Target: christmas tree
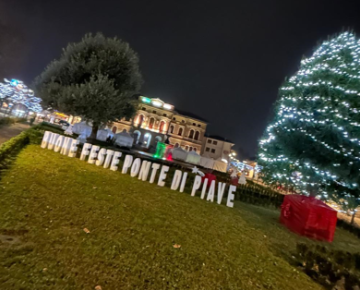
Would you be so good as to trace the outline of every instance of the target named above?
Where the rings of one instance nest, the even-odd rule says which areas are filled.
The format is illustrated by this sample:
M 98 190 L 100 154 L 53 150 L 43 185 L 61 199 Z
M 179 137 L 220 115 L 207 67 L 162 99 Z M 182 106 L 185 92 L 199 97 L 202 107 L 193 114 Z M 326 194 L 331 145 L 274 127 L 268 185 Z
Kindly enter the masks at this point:
M 354 197 L 358 200 L 360 190 L 359 186 L 360 180 L 360 43 L 356 38 L 354 34 L 346 32 L 321 44 L 310 58 L 302 59 L 299 71 L 280 88 L 279 97 L 275 105 L 275 115 L 273 120 L 267 128 L 263 138 L 260 143 L 258 163 L 263 166 L 262 177 L 266 183 L 290 188 L 307 195 L 319 195 L 324 198 L 345 198 Z
M 22 81 L 14 79 L 10 80 L 4 79 L 4 83 L 0 83 L 0 106 L 1 108 L 2 102 L 6 101 L 13 105 L 16 104 L 21 104 L 25 106 L 29 110 L 35 112 L 41 112 L 42 108 L 40 104 L 41 99 L 34 96 L 34 92 L 25 85 Z

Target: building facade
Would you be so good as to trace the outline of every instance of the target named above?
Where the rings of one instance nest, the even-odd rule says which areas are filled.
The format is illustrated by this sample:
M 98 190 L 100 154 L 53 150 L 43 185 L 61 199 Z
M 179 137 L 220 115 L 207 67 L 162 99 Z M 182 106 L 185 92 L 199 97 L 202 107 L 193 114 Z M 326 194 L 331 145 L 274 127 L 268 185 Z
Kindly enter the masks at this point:
M 157 142 L 165 142 L 166 138 L 169 137 L 169 143 L 176 147 L 180 147 L 188 151 L 195 151 L 201 154 L 207 124 L 206 120 L 189 113 L 184 112 L 179 110 L 175 110 L 174 106 L 166 103 L 159 99 L 152 99 L 141 96 L 139 108 L 134 118 L 129 120 L 122 119 L 118 122 L 113 123 L 112 128 L 113 133 L 117 133 L 125 131 L 132 134 L 134 138 L 134 146 L 150 150 L 155 148 Z
M 214 136 L 205 136 L 204 139 L 204 143 L 202 147 L 202 150 L 201 155 L 212 158 L 216 160 L 222 160 L 228 162 L 229 160 L 229 154 L 230 154 L 232 149 L 231 149 L 234 144 L 230 141 L 222 137 L 212 135 Z

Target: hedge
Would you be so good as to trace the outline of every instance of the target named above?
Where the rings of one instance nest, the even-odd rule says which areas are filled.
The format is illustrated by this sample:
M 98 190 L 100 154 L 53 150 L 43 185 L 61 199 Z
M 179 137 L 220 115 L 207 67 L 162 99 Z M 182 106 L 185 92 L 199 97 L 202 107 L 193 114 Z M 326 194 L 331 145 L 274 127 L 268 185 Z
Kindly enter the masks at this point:
M 258 185 L 251 182 L 249 182 L 245 185 L 238 185 L 238 189 L 237 189 L 235 198 L 243 202 L 250 203 L 256 205 L 272 207 L 279 208 L 283 202 L 284 198 L 284 195 L 276 192 L 270 189 L 262 187 Z
M 7 168 L 21 149 L 25 147 L 29 142 L 29 137 L 26 131 L 24 131 L 17 136 L 4 143 L 0 146 L 0 170 L 3 170 Z
M 17 118 L 3 117 L 5 118 L 0 118 L 0 126 L 4 125 L 8 125 L 20 122 L 25 122 L 28 120 L 25 118 Z
M 16 156 L 26 145 L 31 144 L 40 144 L 45 130 L 51 131 L 57 133 L 64 133 L 61 129 L 50 126 L 44 125 L 45 124 L 40 124 L 20 133 L 20 134 L 14 137 L 0 145 L 0 174 L 1 176 L 1 171 L 6 170 L 14 160 Z
M 360 228 L 356 227 L 357 226 L 352 225 L 345 221 L 340 219 L 338 219 L 337 222 L 337 227 L 340 227 L 352 233 L 358 237 L 360 240 Z
M 302 243 L 298 243 L 296 255 L 299 267 L 308 275 L 313 279 L 319 283 L 330 288 L 343 278 L 345 278 L 345 290 L 353 290 L 356 285 L 360 287 L 360 253 L 352 253 L 336 250 L 331 250 L 324 246 L 317 245 L 315 246 Z

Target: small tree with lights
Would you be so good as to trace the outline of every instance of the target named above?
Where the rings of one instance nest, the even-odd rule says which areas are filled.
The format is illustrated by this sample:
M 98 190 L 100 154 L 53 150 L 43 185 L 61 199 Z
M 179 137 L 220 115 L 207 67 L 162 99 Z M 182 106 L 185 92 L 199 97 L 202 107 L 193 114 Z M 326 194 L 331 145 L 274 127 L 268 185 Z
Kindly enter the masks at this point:
M 347 205 L 351 205 L 351 212 L 355 215 L 355 209 L 360 203 L 360 71 L 360 43 L 352 33 L 345 32 L 321 44 L 310 58 L 302 59 L 299 71 L 284 83 L 279 92 L 279 98 L 275 105 L 275 117 L 267 128 L 260 144 L 258 159 L 259 164 L 263 166 L 262 177 L 266 183 L 294 189 L 303 194 L 314 196 L 319 195 L 324 199 L 341 200 Z
M 35 96 L 33 90 L 29 89 L 22 81 L 14 79 L 10 80 L 4 78 L 4 82 L 0 82 L 0 109 L 6 101 L 8 105 L 12 106 L 16 104 L 21 104 L 25 106 L 29 111 L 37 112 L 41 112 L 42 108 L 40 104 L 41 99 Z
M 113 122 L 125 117 L 132 117 L 136 110 L 137 99 L 132 96 L 139 91 L 142 81 L 138 63 L 138 58 L 135 52 L 130 48 L 129 44 L 116 38 L 107 38 L 99 33 L 94 36 L 90 34 L 84 36 L 81 42 L 68 45 L 58 60 L 53 61 L 35 81 L 35 88 L 37 95 L 41 98 L 44 105 L 68 114 L 80 116 L 86 121 L 92 122 L 92 132 L 90 138 L 95 139 L 100 126 L 109 122 Z

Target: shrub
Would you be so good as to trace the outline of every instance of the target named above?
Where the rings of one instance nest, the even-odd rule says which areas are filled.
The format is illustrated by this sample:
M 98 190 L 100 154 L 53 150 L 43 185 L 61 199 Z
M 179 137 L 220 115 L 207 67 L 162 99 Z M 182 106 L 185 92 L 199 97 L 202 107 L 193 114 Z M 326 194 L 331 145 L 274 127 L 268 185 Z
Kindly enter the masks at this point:
M 6 125 L 10 125 L 16 123 L 20 123 L 18 122 L 23 123 L 27 121 L 27 119 L 25 118 L 14 118 L 6 117 L 4 118 L 0 118 L 0 126 Z
M 252 203 L 250 204 L 279 208 L 283 202 L 284 195 L 276 192 L 272 190 L 258 185 L 250 182 L 245 185 L 238 185 L 235 198 L 243 202 Z
M 346 284 L 345 289 L 352 289 L 356 285 L 360 286 L 360 253 L 352 254 L 348 252 L 336 250 L 331 250 L 324 246 L 317 245 L 315 246 L 302 243 L 298 243 L 296 256 L 300 266 L 311 278 L 324 285 L 333 285 L 343 277 L 345 278 L 345 282 Z
M 63 131 L 59 128 L 58 128 L 44 124 L 40 124 L 29 129 L 23 132 L 0 145 L 0 171 L 7 169 L 15 158 L 18 153 L 28 144 L 40 144 L 43 137 L 44 131 L 51 131 L 55 133 L 63 134 Z
M 15 137 L 0 145 L 0 170 L 5 170 L 3 169 L 9 168 L 8 167 L 20 150 L 28 144 L 29 144 L 29 137 L 26 131 L 24 131 Z
M 343 220 L 338 219 L 337 223 L 337 227 L 340 227 L 352 233 L 358 237 L 360 240 L 360 228 L 356 227 L 357 226 L 352 225 L 347 222 Z

